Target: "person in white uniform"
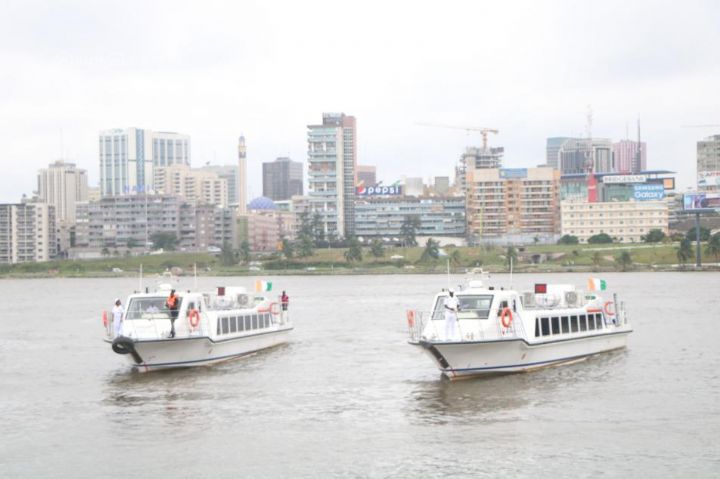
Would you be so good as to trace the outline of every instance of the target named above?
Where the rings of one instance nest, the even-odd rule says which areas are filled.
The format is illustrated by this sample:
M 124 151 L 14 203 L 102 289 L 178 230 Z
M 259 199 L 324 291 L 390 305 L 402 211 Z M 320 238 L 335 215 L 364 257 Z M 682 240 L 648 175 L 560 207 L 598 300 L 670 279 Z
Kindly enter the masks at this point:
M 122 320 L 123 312 L 124 314 L 124 309 L 119 298 L 115 300 L 115 304 L 112 310 L 113 320 L 114 333 L 114 337 L 120 336 Z
M 449 290 L 449 296 L 444 300 L 445 316 L 445 340 L 449 341 L 458 339 L 457 332 L 458 328 L 457 321 L 457 313 L 459 310 L 459 303 L 457 297 L 455 297 L 453 289 Z

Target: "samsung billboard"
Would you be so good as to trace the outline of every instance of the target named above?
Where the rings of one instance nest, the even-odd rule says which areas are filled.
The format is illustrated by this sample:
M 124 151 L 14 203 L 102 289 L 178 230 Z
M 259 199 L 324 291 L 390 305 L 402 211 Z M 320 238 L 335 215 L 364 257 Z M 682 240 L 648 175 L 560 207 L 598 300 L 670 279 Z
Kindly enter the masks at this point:
M 635 184 L 633 187 L 633 198 L 637 201 L 643 201 L 662 200 L 665 196 L 665 189 L 663 184 Z

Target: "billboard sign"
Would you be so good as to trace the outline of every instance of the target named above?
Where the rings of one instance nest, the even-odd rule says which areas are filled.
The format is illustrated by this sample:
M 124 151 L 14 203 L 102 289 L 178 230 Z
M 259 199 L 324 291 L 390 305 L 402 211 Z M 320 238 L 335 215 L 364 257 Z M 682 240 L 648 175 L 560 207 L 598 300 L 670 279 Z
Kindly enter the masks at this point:
M 527 168 L 504 168 L 499 171 L 500 178 L 507 179 L 518 179 L 527 177 Z
M 665 189 L 663 184 L 635 184 L 633 188 L 633 196 L 636 201 L 643 201 L 662 200 L 665 195 Z
M 611 184 L 640 183 L 644 183 L 648 180 L 646 175 L 613 175 L 611 176 L 603 176 L 602 179 L 603 183 L 607 184 Z
M 396 184 L 392 185 L 382 185 L 378 184 L 373 186 L 361 186 L 357 187 L 356 192 L 357 196 L 395 196 L 402 195 L 402 186 Z
M 720 209 L 720 193 L 692 193 L 683 195 L 683 209 L 687 211 L 714 209 Z
M 702 188 L 715 187 L 715 186 L 720 187 L 720 171 L 702 171 L 698 173 L 697 184 L 698 188 Z

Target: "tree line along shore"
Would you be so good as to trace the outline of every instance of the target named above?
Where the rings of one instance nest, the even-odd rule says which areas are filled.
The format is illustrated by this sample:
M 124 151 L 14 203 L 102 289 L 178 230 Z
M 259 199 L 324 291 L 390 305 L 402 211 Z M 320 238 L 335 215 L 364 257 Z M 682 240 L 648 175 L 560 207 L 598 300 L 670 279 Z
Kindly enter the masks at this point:
M 142 267 L 143 275 L 169 274 L 184 276 L 200 275 L 207 276 L 223 276 L 227 275 L 252 276 L 295 274 L 394 274 L 445 273 L 449 267 L 453 273 L 482 270 L 493 273 L 509 272 L 511 263 L 514 272 L 521 273 L 628 271 L 695 271 L 695 243 L 685 239 L 675 242 L 666 237 L 664 242 L 633 244 L 570 244 L 513 246 L 441 247 L 431 239 L 422 246 L 404 247 L 386 247 L 353 243 L 344 248 L 315 248 L 310 252 L 251 253 L 224 249 L 218 254 L 202 253 L 168 252 L 146 255 L 121 254 L 86 260 L 59 260 L 47 262 L 0 265 L 0 277 L 109 277 L 138 276 Z M 703 270 L 720 271 L 720 239 L 714 242 L 714 235 L 701 244 Z

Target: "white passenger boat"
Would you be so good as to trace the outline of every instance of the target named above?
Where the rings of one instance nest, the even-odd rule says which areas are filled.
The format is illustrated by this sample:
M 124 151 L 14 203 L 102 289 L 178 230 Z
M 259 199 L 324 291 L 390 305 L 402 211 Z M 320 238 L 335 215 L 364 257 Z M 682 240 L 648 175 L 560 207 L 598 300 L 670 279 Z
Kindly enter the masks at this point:
M 583 360 L 592 355 L 625 347 L 628 334 L 632 332 L 623 303 L 618 303 L 617 295 L 604 299 L 599 293 L 577 291 L 573 285 L 536 284 L 533 291 L 522 292 L 485 287 L 481 281 L 470 281 L 468 287 L 455 292 L 459 305 L 455 337 L 446 337 L 445 301 L 449 294 L 446 290 L 435 296 L 432 310 L 427 313 L 409 310 L 407 316 L 410 338 L 409 343 L 424 350 L 437 365 L 443 375 L 451 379 L 490 374 L 518 372 Z
M 136 293 L 128 297 L 119 335 L 115 336 L 112 315 L 103 312 L 103 320 L 106 327 L 105 341 L 112 345 L 113 351 L 126 357 L 132 367 L 140 371 L 206 365 L 235 358 L 285 343 L 293 327 L 287 311 L 283 311 L 279 302 L 263 293 L 250 293 L 243 287 L 222 287 L 213 293 L 190 292 L 177 292 L 179 306 L 174 324 L 174 337 L 171 333 L 171 312 L 166 305 L 170 290 L 168 285 L 153 293 Z

